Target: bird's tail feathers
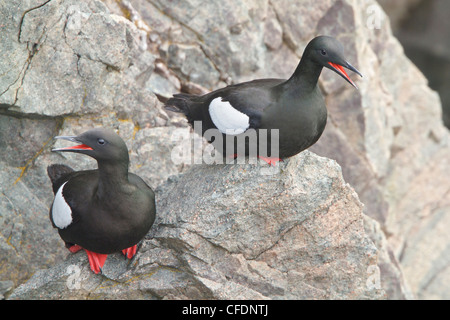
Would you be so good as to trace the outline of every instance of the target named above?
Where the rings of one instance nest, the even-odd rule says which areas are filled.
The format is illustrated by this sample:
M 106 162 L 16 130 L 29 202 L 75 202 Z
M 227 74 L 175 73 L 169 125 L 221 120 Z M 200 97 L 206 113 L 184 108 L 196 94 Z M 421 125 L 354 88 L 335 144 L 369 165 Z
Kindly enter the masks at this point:
M 182 93 L 178 93 L 180 94 L 176 94 L 165 103 L 165 109 L 175 112 L 179 113 L 183 113 L 186 115 L 190 114 L 189 113 L 189 101 L 192 96 L 193 95 Z

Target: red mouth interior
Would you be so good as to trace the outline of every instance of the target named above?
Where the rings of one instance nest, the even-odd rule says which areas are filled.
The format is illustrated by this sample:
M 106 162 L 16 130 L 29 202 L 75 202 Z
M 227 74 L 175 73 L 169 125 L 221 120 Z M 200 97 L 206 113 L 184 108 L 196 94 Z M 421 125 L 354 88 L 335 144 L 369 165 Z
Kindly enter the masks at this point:
M 92 148 L 84 144 L 80 144 L 82 145 L 78 145 L 69 147 L 67 147 L 60 150 L 93 150 Z
M 354 84 L 353 82 L 348 75 L 345 70 L 341 65 L 335 64 L 331 62 L 328 62 L 332 67 L 336 69 L 344 75 L 348 81 L 349 81 L 353 84 Z

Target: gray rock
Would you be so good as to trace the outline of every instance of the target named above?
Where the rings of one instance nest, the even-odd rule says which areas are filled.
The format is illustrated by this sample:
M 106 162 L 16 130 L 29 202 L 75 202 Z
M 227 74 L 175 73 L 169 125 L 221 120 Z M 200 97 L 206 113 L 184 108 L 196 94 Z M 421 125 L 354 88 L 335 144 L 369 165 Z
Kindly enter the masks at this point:
M 130 263 L 119 254 L 109 255 L 102 275 L 94 275 L 90 270 L 84 253 L 71 255 L 63 262 L 47 270 L 39 271 L 25 284 L 14 290 L 9 299 L 41 299 L 104 298 L 215 299 L 379 299 L 385 297 L 377 262 L 379 252 L 365 232 L 365 218 L 362 212 L 362 205 L 353 189 L 343 180 L 340 168 L 334 161 L 305 152 L 280 165 L 272 174 L 267 174 L 267 165 L 199 165 L 159 186 L 157 193 L 158 218 L 135 258 Z
M 380 3 L 386 11 L 390 18 L 393 26 L 393 30 L 396 36 L 405 48 L 405 53 L 421 70 L 429 81 L 430 87 L 438 92 L 442 101 L 443 115 L 444 124 L 450 129 L 450 95 L 447 89 L 450 78 L 450 42 L 449 37 L 450 23 L 446 17 L 450 9 L 449 2 L 444 0 L 433 0 L 429 1 L 419 0 L 400 1 L 392 2 L 393 1 L 380 0 Z
M 4 299 L 4 294 L 9 292 L 14 286 L 14 282 L 12 281 L 0 281 L 0 300 Z
M 321 155 L 335 159 L 342 165 L 344 177 L 356 190 L 365 206 L 365 213 L 380 222 L 386 234 L 393 261 L 412 271 L 405 278 L 424 284 L 411 286 L 411 290 L 420 297 L 426 297 L 424 287 L 440 291 L 432 295 L 445 297 L 448 286 L 443 272 L 429 264 L 427 268 L 420 257 L 436 251 L 442 261 L 447 261 L 448 254 L 441 243 L 449 243 L 450 239 L 434 237 L 443 217 L 429 212 L 429 198 L 436 199 L 436 208 L 446 208 L 449 200 L 449 182 L 443 182 L 437 177 L 445 177 L 448 166 L 449 136 L 441 122 L 441 108 L 438 95 L 428 88 L 426 79 L 405 56 L 399 43 L 392 35 L 388 19 L 378 4 L 372 0 L 356 3 L 349 1 L 313 1 L 294 6 L 288 1 L 258 2 L 258 9 L 252 1 L 241 4 L 240 10 L 233 10 L 229 21 L 208 18 L 218 12 L 227 12 L 233 1 L 226 4 L 209 3 L 206 14 L 202 8 L 195 11 L 195 17 L 187 13 L 196 1 L 179 1 L 176 6 L 170 6 L 163 1 L 157 1 L 148 7 L 138 0 L 129 2 L 148 13 L 141 16 L 151 26 L 159 30 L 178 30 L 160 37 L 164 49 L 164 40 L 171 43 L 193 45 L 186 37 L 204 50 L 198 58 L 210 60 L 227 82 L 235 82 L 262 77 L 289 77 L 306 43 L 316 34 L 329 34 L 344 42 L 348 58 L 364 72 L 365 78 L 356 80 L 361 89 L 357 93 L 337 76 L 325 69 L 320 82 L 326 94 L 330 118 L 324 135 L 311 150 Z M 427 166 L 433 167 L 425 188 L 415 182 L 417 173 Z M 423 252 L 406 244 L 415 239 L 424 239 L 422 233 L 427 234 L 428 246 Z M 155 4 L 167 17 L 152 21 L 147 10 Z M 176 71 L 187 67 L 182 60 L 171 60 L 171 66 L 184 82 L 186 77 Z M 421 225 L 421 231 L 416 227 L 424 214 L 431 222 Z M 243 39 L 247 40 L 244 50 L 232 50 Z M 438 190 L 439 199 L 425 192 L 432 189 Z M 265 21 L 263 29 L 255 28 L 254 22 Z M 414 214 L 401 203 L 410 201 Z M 235 21 L 240 21 L 239 28 L 227 29 Z M 279 42 L 279 26 L 283 35 L 281 46 Z M 421 196 L 410 193 L 416 189 L 420 190 Z M 252 23 L 243 23 L 250 16 Z M 221 86 L 215 82 L 208 87 Z M 267 50 L 260 50 L 263 42 Z M 416 266 L 424 266 L 419 272 Z M 245 63 L 250 56 L 253 61 Z M 434 165 L 437 161 L 443 165 Z
M 344 177 L 356 190 L 365 206 L 367 214 L 381 223 L 394 257 L 399 262 L 412 292 L 420 298 L 439 297 L 446 300 L 448 288 L 447 278 L 440 266 L 448 260 L 446 245 L 450 242 L 450 238 L 438 235 L 449 214 L 448 208 L 450 183 L 442 180 L 449 168 L 449 134 L 441 122 L 441 108 L 438 95 L 428 88 L 426 79 L 404 55 L 399 42 L 392 36 L 386 18 L 378 30 L 367 28 L 365 35 L 368 47 L 354 43 L 357 38 L 343 38 L 356 55 L 361 69 L 367 71 L 365 81 L 360 82 L 360 97 L 356 98 L 345 91 L 335 92 L 334 85 L 324 82 L 325 90 L 330 92 L 329 99 L 330 121 L 323 138 L 310 150 L 335 159 L 343 166 Z M 338 12 L 351 11 L 356 23 L 368 17 L 366 6 L 353 7 L 344 0 L 342 10 L 330 10 L 328 21 L 321 31 L 329 34 L 340 19 Z M 435 199 L 432 206 L 429 199 Z M 431 259 L 433 263 L 423 264 Z M 433 258 L 428 256 L 433 252 Z
M 59 238 L 49 223 L 48 212 L 52 199 L 52 193 L 46 171 L 48 164 L 62 162 L 80 170 L 97 167 L 91 158 L 53 154 L 50 152 L 56 135 L 72 135 L 96 126 L 109 126 L 118 130 L 132 151 L 132 170 L 143 176 L 154 188 L 170 175 L 181 172 L 182 166 L 171 165 L 169 149 L 172 128 L 166 125 L 174 123 L 163 110 L 147 83 L 153 72 L 157 54 L 145 50 L 146 38 L 142 39 L 140 30 L 127 19 L 110 13 L 103 3 L 98 1 L 87 1 L 53 0 L 44 2 L 15 1 L 1 2 L 1 21 L 12 21 L 2 26 L 1 43 L 5 57 L 0 64 L 0 163 L 2 170 L 0 176 L 0 220 L 1 280 L 11 280 L 17 285 L 29 278 L 40 267 L 53 265 L 65 256 L 65 250 L 61 247 Z M 165 164 L 167 171 L 163 171 L 161 163 Z M 175 81 L 171 77 L 166 82 Z
M 141 16 L 151 27 L 160 30 L 177 30 L 177 32 L 161 32 L 162 48 L 165 41 L 182 45 L 199 45 L 204 51 L 199 56 L 210 60 L 227 82 L 236 82 L 261 77 L 289 77 L 306 43 L 316 34 L 329 34 L 344 42 L 348 58 L 364 72 L 365 78 L 356 80 L 361 89 L 357 93 L 337 76 L 325 69 L 321 78 L 321 84 L 327 96 L 330 119 L 324 135 L 311 150 L 325 156 L 335 159 L 342 165 L 344 177 L 356 190 L 365 206 L 365 213 L 378 221 L 386 234 L 391 262 L 409 270 L 405 276 L 407 282 L 412 281 L 411 290 L 417 297 L 438 296 L 445 297 L 449 285 L 440 267 L 447 261 L 448 254 L 444 245 L 450 242 L 449 237 L 435 237 L 442 221 L 446 221 L 450 184 L 440 180 L 448 171 L 449 135 L 441 123 L 441 108 L 438 95 L 428 88 L 426 79 L 405 56 L 399 43 L 392 35 L 387 17 L 375 1 L 354 2 L 348 1 L 313 1 L 293 6 L 289 1 L 263 2 L 240 4 L 239 10 L 233 10 L 228 22 L 222 18 L 210 19 L 216 12 L 229 12 L 234 3 L 220 4 L 212 2 L 206 7 L 195 11 L 195 17 L 189 13 L 196 1 L 179 1 L 175 7 L 158 0 L 148 7 L 138 0 L 129 2 L 148 14 Z M 186 77 L 176 71 L 187 67 L 182 60 L 172 60 L 172 66 L 182 81 L 182 88 Z M 166 16 L 152 21 L 148 13 L 154 4 Z M 428 256 L 430 252 L 436 253 L 435 263 L 424 265 L 422 257 Z M 430 240 L 421 251 L 407 243 L 417 243 L 426 238 Z M 245 50 L 233 50 L 240 41 L 246 41 Z M 426 182 L 417 183 L 417 172 L 423 177 L 430 173 Z M 283 34 L 281 47 L 275 39 L 280 36 L 279 26 Z M 265 20 L 262 30 L 252 23 Z M 418 223 L 425 214 L 429 223 Z M 267 43 L 275 43 L 276 51 Z M 218 87 L 220 83 L 214 83 L 208 87 Z M 260 50 L 263 42 L 267 50 Z M 438 190 L 435 197 L 430 190 Z M 429 211 L 430 206 L 440 209 Z M 249 16 L 252 22 L 245 24 Z M 420 190 L 420 196 L 412 190 Z M 430 198 L 435 200 L 431 206 Z M 440 215 L 434 213 L 443 210 Z
M 442 125 L 439 96 L 429 89 L 425 78 L 405 56 L 399 43 L 393 36 L 386 16 L 375 1 L 304 1 L 293 6 L 290 1 L 210 1 L 200 6 L 193 0 L 166 1 L 158 0 L 102 1 L 86 0 L 16 1 L 0 2 L 0 39 L 4 56 L 0 64 L 0 167 L 0 260 L 1 281 L 13 281 L 15 286 L 23 283 L 35 273 L 44 289 L 41 297 L 84 297 L 95 290 L 99 297 L 113 296 L 118 298 L 255 297 L 373 298 L 378 295 L 366 289 L 381 286 L 389 299 L 418 298 L 447 298 L 450 281 L 447 276 L 449 235 L 445 232 L 450 213 L 449 156 L 449 134 Z M 330 34 L 344 42 L 348 58 L 366 77 L 355 80 L 361 90 L 356 91 L 334 74 L 324 69 L 320 84 L 326 96 L 330 116 L 326 131 L 311 151 L 338 161 L 345 179 L 355 190 L 364 206 L 362 219 L 352 195 L 346 204 L 351 215 L 364 222 L 365 234 L 358 226 L 355 238 L 366 249 L 344 247 L 356 257 L 364 250 L 373 250 L 371 239 L 379 250 L 377 263 L 371 264 L 373 256 L 356 264 L 341 255 L 340 247 L 330 245 L 330 253 L 322 245 L 336 241 L 331 234 L 327 237 L 298 203 L 286 208 L 291 214 L 282 217 L 283 225 L 277 224 L 271 212 L 271 202 L 256 197 L 254 216 L 241 207 L 231 189 L 258 173 L 231 171 L 244 177 L 230 177 L 229 184 L 217 177 L 205 184 L 222 183 L 211 197 L 198 204 L 214 206 L 219 223 L 204 212 L 192 214 L 180 208 L 166 199 L 160 212 L 172 212 L 163 219 L 173 219 L 174 225 L 158 223 L 142 246 L 139 256 L 129 265 L 118 255 L 110 256 L 110 278 L 90 275 L 84 255 L 80 253 L 54 268 L 67 254 L 47 218 L 52 195 L 45 169 L 49 163 L 62 162 L 79 170 L 95 167 L 95 161 L 86 157 L 50 153 L 54 135 L 79 133 L 92 126 L 107 126 L 118 130 L 130 149 L 131 171 L 140 175 L 154 188 L 165 184 L 161 190 L 177 189 L 183 182 L 183 176 L 166 183 L 167 177 L 188 170 L 192 162 L 174 161 L 173 154 L 180 145 L 176 138 L 180 130 L 188 131 L 185 120 L 178 115 L 165 113 L 159 100 L 179 91 L 201 93 L 224 85 L 261 77 L 289 77 L 296 66 L 306 43 L 317 34 Z M 329 188 L 329 180 L 336 181 L 334 174 L 327 178 L 313 165 L 315 177 L 307 173 L 316 191 L 312 196 L 316 202 L 334 203 L 332 192 L 338 199 L 344 191 Z M 277 246 L 294 247 L 300 243 L 307 246 L 307 260 L 299 261 Z M 80 291 L 67 291 L 67 279 L 79 271 L 86 278 Z M 267 255 L 267 243 L 275 243 L 288 264 L 281 265 Z M 332 274 L 354 279 L 355 296 L 339 286 Z M 323 216 L 346 221 L 340 214 L 343 204 L 336 199 L 338 208 L 323 206 Z M 216 168 L 200 167 L 192 169 L 203 182 Z M 36 289 L 23 294 L 15 292 L 16 297 L 40 298 Z M 251 225 L 245 245 L 242 223 L 259 222 Z M 223 253 L 224 258 L 218 266 L 207 262 Z M 298 239 L 295 232 L 310 231 L 310 238 Z M 236 218 L 227 208 L 242 210 L 243 214 Z M 128 274 L 139 274 L 139 280 L 129 282 Z M 322 222 L 327 228 L 340 227 L 327 220 Z M 291 280 L 301 284 L 299 288 L 288 287 Z M 185 187 L 178 197 L 184 197 L 191 191 Z M 236 276 L 232 280 L 225 271 L 232 270 Z M 331 258 L 335 271 L 326 269 Z M 279 271 L 291 267 L 304 271 Z M 344 266 L 354 273 L 344 276 Z M 269 181 L 273 190 L 278 190 L 274 181 Z M 259 270 L 266 270 L 270 276 L 264 277 Z M 312 154 L 298 158 L 316 159 Z M 72 264 L 82 268 L 66 270 Z M 314 238 L 324 242 L 307 242 Z

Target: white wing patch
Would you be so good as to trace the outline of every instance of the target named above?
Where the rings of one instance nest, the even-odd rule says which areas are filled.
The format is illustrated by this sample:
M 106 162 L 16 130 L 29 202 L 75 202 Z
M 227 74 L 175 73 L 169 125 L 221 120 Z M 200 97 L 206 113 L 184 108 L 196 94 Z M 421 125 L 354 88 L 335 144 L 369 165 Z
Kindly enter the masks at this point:
M 249 117 L 245 114 L 241 112 L 236 109 L 227 101 L 222 101 L 222 97 L 218 97 L 211 101 L 209 108 L 209 113 L 214 124 L 222 133 L 232 135 L 237 135 L 242 133 L 246 131 L 250 126 L 249 121 Z
M 60 229 L 64 229 L 72 223 L 72 212 L 70 207 L 67 203 L 62 193 L 64 187 L 67 182 L 65 182 L 59 189 L 55 196 L 55 198 L 52 207 L 52 218 L 55 225 Z

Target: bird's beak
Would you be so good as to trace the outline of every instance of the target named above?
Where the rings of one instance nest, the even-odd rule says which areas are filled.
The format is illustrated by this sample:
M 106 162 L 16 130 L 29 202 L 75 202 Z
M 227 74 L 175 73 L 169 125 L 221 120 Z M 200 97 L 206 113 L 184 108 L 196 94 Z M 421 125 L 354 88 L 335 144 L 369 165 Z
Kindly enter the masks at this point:
M 62 148 L 52 149 L 53 152 L 58 151 L 70 151 L 89 150 L 93 150 L 92 148 L 85 144 L 81 144 L 73 146 Z M 81 142 L 77 140 L 77 136 L 57 136 L 53 139 L 61 139 L 70 141 L 78 143 L 80 143 Z
M 359 89 L 358 88 L 348 75 L 345 70 L 344 67 L 356 73 L 362 77 L 364 76 L 354 67 L 349 63 L 345 61 L 345 65 L 341 65 L 330 62 L 328 62 L 332 69 L 340 75 L 353 86 L 357 89 Z

